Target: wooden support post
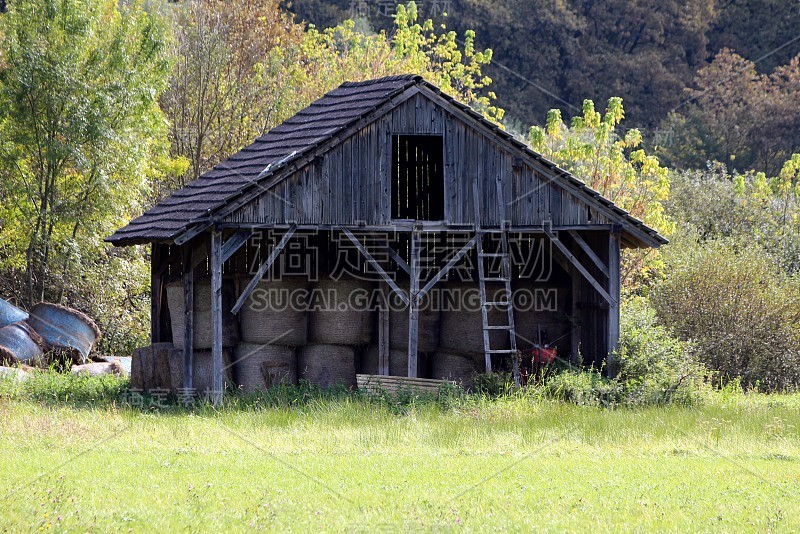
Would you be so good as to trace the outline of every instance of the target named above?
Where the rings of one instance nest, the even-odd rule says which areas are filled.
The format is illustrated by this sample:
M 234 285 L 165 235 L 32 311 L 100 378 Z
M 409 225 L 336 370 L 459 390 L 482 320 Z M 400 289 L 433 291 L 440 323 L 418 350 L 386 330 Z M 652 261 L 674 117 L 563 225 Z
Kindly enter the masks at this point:
M 212 231 L 211 236 L 210 264 L 211 274 L 211 309 L 212 331 L 212 401 L 215 406 L 221 405 L 224 391 L 224 382 L 222 352 L 222 237 L 221 231 Z
M 378 374 L 388 376 L 390 371 L 389 364 L 390 341 L 389 339 L 390 331 L 389 316 L 390 318 L 389 307 L 388 289 L 385 283 L 381 283 L 381 304 L 378 315 Z
M 575 364 L 580 364 L 580 345 L 582 337 L 581 329 L 582 313 L 579 308 L 581 300 L 582 284 L 582 279 L 580 273 L 573 267 L 569 265 L 569 272 L 571 280 L 571 306 L 573 323 L 571 326 L 570 338 L 571 348 L 571 362 Z
M 618 363 L 614 354 L 618 346 L 620 334 L 620 308 L 619 304 L 620 298 L 620 234 L 618 228 L 609 232 L 608 267 L 609 272 L 608 285 L 608 292 L 613 301 L 610 304 L 608 312 L 608 353 L 607 366 L 609 376 L 616 376 L 618 369 Z
M 162 308 L 163 274 L 162 265 L 165 260 L 163 252 L 165 248 L 161 245 L 154 243 L 151 246 L 151 343 L 154 344 L 163 341 L 161 328 Z
M 419 302 L 417 296 L 419 290 L 420 264 L 420 233 L 414 230 L 411 235 L 410 282 L 408 305 L 409 311 L 408 356 L 408 377 L 416 378 L 418 375 L 418 314 Z
M 183 387 L 187 392 L 193 388 L 193 337 L 194 282 L 193 251 L 191 243 L 182 245 L 182 264 L 184 296 L 184 337 L 183 360 L 184 366 L 183 383 Z

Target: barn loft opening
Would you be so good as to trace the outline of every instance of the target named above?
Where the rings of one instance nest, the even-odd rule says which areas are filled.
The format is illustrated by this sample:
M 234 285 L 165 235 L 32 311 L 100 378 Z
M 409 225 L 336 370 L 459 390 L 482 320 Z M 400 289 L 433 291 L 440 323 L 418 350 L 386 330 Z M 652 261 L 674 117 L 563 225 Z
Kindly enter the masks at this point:
M 439 135 L 392 135 L 392 218 L 437 221 L 444 220 L 444 186 L 443 137 Z

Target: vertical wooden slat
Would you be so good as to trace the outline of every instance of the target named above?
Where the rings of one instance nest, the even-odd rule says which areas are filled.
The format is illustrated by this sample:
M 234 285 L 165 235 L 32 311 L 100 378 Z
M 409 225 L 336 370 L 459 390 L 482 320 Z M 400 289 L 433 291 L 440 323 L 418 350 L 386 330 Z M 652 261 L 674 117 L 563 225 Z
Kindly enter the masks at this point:
M 184 365 L 183 386 L 186 391 L 193 389 L 193 320 L 194 316 L 193 312 L 194 308 L 193 302 L 194 292 L 193 246 L 190 242 L 183 245 L 182 250 L 182 262 L 184 297 L 184 338 L 183 361 Z
M 410 279 L 409 302 L 409 322 L 408 345 L 408 377 L 418 377 L 418 372 L 417 364 L 418 356 L 418 308 L 419 304 L 417 300 L 419 289 L 420 259 L 420 232 L 414 230 L 411 236 Z
M 378 374 L 389 376 L 389 362 L 390 342 L 389 338 L 390 326 L 389 321 L 390 315 L 388 307 L 389 303 L 388 295 L 389 291 L 385 282 L 381 282 L 381 296 L 382 302 L 379 309 L 378 320 Z
M 211 277 L 211 309 L 212 331 L 212 401 L 215 406 L 221 405 L 224 389 L 222 351 L 222 255 L 221 251 L 222 245 L 222 233 L 218 231 L 212 231 L 211 236 L 210 261 Z

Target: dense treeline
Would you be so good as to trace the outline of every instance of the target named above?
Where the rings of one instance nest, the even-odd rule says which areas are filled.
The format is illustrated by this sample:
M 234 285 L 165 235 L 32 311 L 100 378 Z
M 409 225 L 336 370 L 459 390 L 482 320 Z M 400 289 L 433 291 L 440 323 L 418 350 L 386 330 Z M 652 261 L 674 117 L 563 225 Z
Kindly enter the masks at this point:
M 491 3 L 477 0 L 422 1 L 424 18 L 415 4 L 389 5 L 387 13 L 370 14 L 370 2 L 353 2 L 359 16 L 323 29 L 301 23 L 276 0 L 207 0 L 121 5 L 113 0 L 14 0 L 0 20 L 0 289 L 0 295 L 25 306 L 44 299 L 72 305 L 94 316 L 105 333 L 101 350 L 122 354 L 147 341 L 149 314 L 147 249 L 115 249 L 102 242 L 112 231 L 345 80 L 360 80 L 401 73 L 417 73 L 517 134 L 537 150 L 668 236 L 674 242 L 661 250 L 625 254 L 626 326 L 620 354 L 621 374 L 635 393 L 649 396 L 640 386 L 678 389 L 709 370 L 722 381 L 739 380 L 748 387 L 782 389 L 800 385 L 800 284 L 800 146 L 800 59 L 791 57 L 791 46 L 775 47 L 775 36 L 753 32 L 749 41 L 737 2 L 607 2 L 547 1 Z M 498 50 L 508 55 L 560 100 L 506 76 L 488 77 Z M 292 8 L 324 25 L 336 22 L 351 6 L 307 0 Z M 452 6 L 451 22 L 464 31 L 448 30 L 431 6 Z M 673 133 L 657 143 L 635 124 Z M 764 58 L 747 59 L 732 49 L 710 54 L 716 44 Z M 784 8 L 766 0 L 747 6 Z M 771 25 L 780 34 L 783 19 Z
M 800 25 L 800 5 L 781 0 L 700 0 L 689 2 L 653 0 L 613 0 L 600 2 L 580 0 L 429 0 L 421 2 L 420 12 L 460 31 L 470 28 L 480 29 L 477 44 L 492 48 L 496 60 L 514 73 L 492 64 L 484 70 L 492 78 L 499 104 L 517 124 L 541 124 L 549 109 L 558 108 L 568 117 L 581 114 L 583 99 L 605 102 L 612 97 L 624 98 L 628 126 L 641 129 L 645 145 L 658 148 L 673 166 L 692 167 L 704 164 L 707 159 L 723 161 L 731 168 L 775 172 L 800 139 L 800 119 L 795 111 L 800 105 L 800 77 L 792 60 L 800 51 L 800 40 L 795 29 Z M 294 0 L 286 3 L 298 18 L 325 27 L 353 15 L 364 17 L 368 26 L 391 31 L 392 21 L 382 0 Z M 762 75 L 772 75 L 771 86 L 782 85 L 778 102 L 758 102 L 765 93 L 759 86 Z M 792 147 L 771 146 L 776 139 Z M 727 49 L 711 69 L 708 64 Z M 736 107 L 747 107 L 748 113 L 740 114 Z

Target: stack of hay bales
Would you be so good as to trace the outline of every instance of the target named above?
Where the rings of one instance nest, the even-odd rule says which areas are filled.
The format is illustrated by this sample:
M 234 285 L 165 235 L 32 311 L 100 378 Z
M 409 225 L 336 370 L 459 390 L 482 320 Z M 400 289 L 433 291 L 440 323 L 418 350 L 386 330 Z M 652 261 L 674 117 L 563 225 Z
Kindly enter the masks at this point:
M 390 348 L 389 353 L 389 376 L 408 376 L 408 353 L 407 349 L 399 350 L 394 348 Z M 362 356 L 361 365 L 361 372 L 367 374 L 379 374 L 379 350 L 378 346 L 373 344 L 369 346 Z M 419 352 L 417 366 L 418 370 L 427 369 L 428 365 L 428 352 Z
M 432 373 L 434 378 L 441 379 L 451 380 L 461 385 L 467 389 L 472 387 L 475 375 L 485 372 L 485 364 L 484 355 L 480 354 L 463 352 L 456 352 L 446 349 L 440 349 L 434 356 L 432 364 Z
M 193 306 L 193 349 L 211 349 L 213 340 L 212 336 L 211 303 L 211 283 L 209 278 L 195 281 L 194 285 Z M 183 283 L 179 281 L 166 286 L 167 298 L 170 315 L 173 341 L 175 348 L 182 349 L 184 345 L 185 319 L 184 306 L 184 294 Z M 239 340 L 239 330 L 238 321 L 231 311 L 234 301 L 235 289 L 232 281 L 225 279 L 222 285 L 222 327 L 223 347 L 229 348 L 235 347 Z
M 483 355 L 484 349 L 480 291 L 477 282 L 472 284 L 460 283 L 449 283 L 443 286 L 442 291 L 443 306 L 439 347 L 452 352 L 463 352 Z M 507 331 L 490 331 L 491 345 L 493 349 L 510 349 L 510 337 Z M 488 311 L 489 325 L 507 325 L 508 321 L 506 307 L 490 307 Z M 505 300 L 504 287 L 500 284 L 486 283 L 487 300 L 493 302 Z
M 193 364 L 192 368 L 193 388 L 198 395 L 203 396 L 213 393 L 213 355 L 211 350 L 194 350 L 193 355 Z M 174 393 L 183 388 L 184 355 L 182 349 L 174 348 L 169 354 L 170 376 L 170 390 Z M 222 387 L 227 388 L 233 384 L 233 358 L 231 349 L 225 348 L 222 352 L 222 362 L 224 378 Z
M 175 348 L 172 343 L 157 343 L 150 346 L 138 349 L 133 352 L 131 364 L 131 388 L 135 390 L 168 390 L 172 388 L 172 371 L 170 359 Z M 180 369 L 180 375 L 175 379 L 182 383 L 182 367 L 178 368 L 176 364 L 176 371 Z
M 237 386 L 247 393 L 281 384 L 297 384 L 297 367 L 296 348 L 306 344 L 308 336 L 307 306 L 309 283 L 306 279 L 284 277 L 280 279 L 259 282 L 244 304 L 239 313 L 240 328 L 242 342 L 236 347 L 234 363 L 234 375 Z
M 441 318 L 440 291 L 436 287 L 426 294 L 419 306 L 418 319 L 418 351 L 424 353 L 431 353 L 436 351 L 439 345 Z M 409 314 L 408 308 L 391 305 L 389 313 L 389 342 L 391 348 L 401 351 L 407 351 L 408 346 Z
M 442 314 L 439 348 L 433 358 L 432 372 L 433 378 L 454 380 L 469 388 L 475 374 L 485 372 L 483 325 L 479 284 L 475 283 L 449 283 L 443 286 L 441 296 L 443 309 Z M 491 346 L 493 350 L 510 349 L 510 336 L 506 330 L 490 331 Z M 505 307 L 491 307 L 487 309 L 489 325 L 508 325 L 507 311 Z M 486 288 L 487 301 L 496 302 L 505 300 L 503 284 L 487 283 Z
M 375 322 L 375 310 L 370 306 L 376 286 L 373 282 L 351 278 L 343 278 L 336 280 L 329 278 L 323 278 L 314 284 L 309 302 L 309 344 L 301 349 L 299 355 L 299 377 L 322 387 L 328 387 L 340 384 L 354 388 L 356 384 L 355 367 L 355 347 L 366 346 L 372 341 Z

